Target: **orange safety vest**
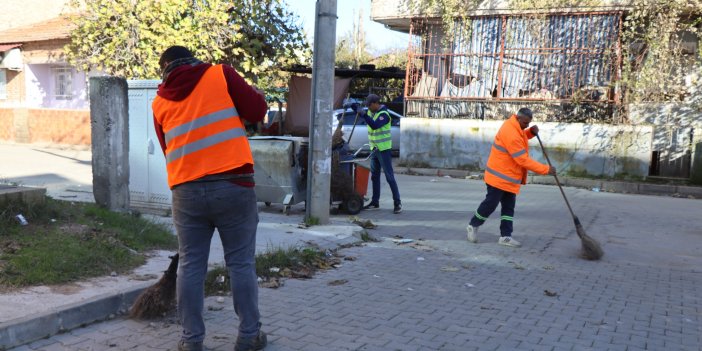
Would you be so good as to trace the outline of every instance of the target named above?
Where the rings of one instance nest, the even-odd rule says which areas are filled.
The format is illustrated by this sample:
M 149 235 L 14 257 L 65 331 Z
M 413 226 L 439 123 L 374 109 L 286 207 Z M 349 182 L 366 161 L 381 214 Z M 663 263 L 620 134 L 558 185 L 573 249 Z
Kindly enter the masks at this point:
M 172 101 L 157 96 L 154 100 L 152 106 L 155 118 L 162 127 L 165 137 L 166 147 L 165 151 L 169 188 L 183 183 L 201 178 L 207 175 L 216 174 L 238 168 L 246 164 L 254 164 L 249 146 L 246 131 L 228 91 L 222 65 L 214 65 L 207 70 L 187 98 L 181 101 Z
M 527 170 L 541 174 L 547 174 L 549 170 L 549 166 L 538 162 L 530 158 L 528 152 L 528 139 L 535 137 L 529 129 L 523 131 L 515 114 L 507 120 L 503 124 L 496 135 L 487 164 L 484 179 L 487 184 L 507 192 L 518 194 L 522 184 L 526 184 Z

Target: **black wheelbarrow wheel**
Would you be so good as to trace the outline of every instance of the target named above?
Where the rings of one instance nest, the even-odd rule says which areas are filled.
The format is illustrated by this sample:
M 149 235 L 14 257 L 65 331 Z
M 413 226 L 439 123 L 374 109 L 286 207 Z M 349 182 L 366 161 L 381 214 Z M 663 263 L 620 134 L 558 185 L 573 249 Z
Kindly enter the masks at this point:
M 362 210 L 363 204 L 363 198 L 359 195 L 355 193 L 353 194 L 347 198 L 343 205 L 343 207 L 347 213 L 353 215 L 357 214 Z

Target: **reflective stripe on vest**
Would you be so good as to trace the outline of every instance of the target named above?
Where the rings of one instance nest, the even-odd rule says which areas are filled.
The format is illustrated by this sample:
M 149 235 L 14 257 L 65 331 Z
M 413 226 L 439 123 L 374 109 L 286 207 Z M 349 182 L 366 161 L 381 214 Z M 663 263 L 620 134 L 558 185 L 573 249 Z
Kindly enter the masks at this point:
M 486 167 L 486 171 L 496 176 L 497 177 L 509 182 L 516 184 L 521 184 L 521 179 L 518 179 L 510 177 L 502 173 L 498 172 L 494 170 L 489 167 Z
M 186 99 L 179 101 L 168 100 L 159 96 L 155 98 L 152 105 L 156 121 L 163 128 L 166 144 L 166 164 L 168 175 L 168 183 L 171 188 L 177 185 L 202 178 L 206 176 L 236 169 L 245 165 L 254 163 L 246 135 L 245 128 L 229 93 L 222 65 L 216 65 L 207 69 Z
M 191 122 L 183 124 L 170 130 L 169 132 L 165 134 L 165 140 L 167 144 L 172 139 L 195 129 L 235 116 L 239 116 L 237 109 L 233 107 L 231 108 L 226 108 L 195 119 Z
M 214 145 L 239 137 L 246 136 L 246 131 L 242 128 L 234 128 L 210 136 L 174 149 L 166 155 L 167 163 L 170 163 L 187 155 Z
M 515 158 L 520 156 L 526 153 L 526 149 L 522 149 L 522 150 L 516 152 L 512 154 L 509 155 L 514 158 Z M 494 147 L 499 151 L 503 152 L 504 153 L 508 153 L 507 149 L 495 143 L 493 143 L 493 147 Z
M 368 137 L 371 148 L 376 148 L 380 151 L 388 150 L 392 148 L 391 125 L 391 117 L 387 111 L 380 111 L 374 114 L 369 110 L 368 115 L 372 117 L 375 122 L 383 114 L 387 117 L 389 121 L 384 125 L 380 128 L 374 130 L 368 125 Z

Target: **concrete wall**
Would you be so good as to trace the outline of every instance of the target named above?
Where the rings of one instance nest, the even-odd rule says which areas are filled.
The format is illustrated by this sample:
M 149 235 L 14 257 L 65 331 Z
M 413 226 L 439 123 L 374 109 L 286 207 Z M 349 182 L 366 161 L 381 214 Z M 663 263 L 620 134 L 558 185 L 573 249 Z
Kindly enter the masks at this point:
M 584 103 L 580 104 L 555 102 L 555 103 L 512 101 L 499 101 L 488 99 L 482 101 L 444 100 L 427 99 L 406 101 L 406 116 L 438 119 L 449 118 L 463 118 L 487 120 L 501 120 L 515 113 L 522 107 L 529 107 L 534 113 L 534 120 L 542 122 L 560 122 L 598 123 L 621 122 L 622 118 L 615 107 L 606 103 Z
M 52 95 L 51 87 L 52 81 L 51 70 L 49 65 L 33 65 L 25 65 L 25 87 L 24 106 L 39 107 L 44 107 L 44 99 Z
M 21 48 L 25 65 L 26 64 L 66 64 L 66 57 L 63 48 L 70 43 L 70 39 L 66 38 L 61 39 L 55 39 L 30 42 L 24 43 Z
M 21 105 L 21 102 L 24 95 L 24 71 L 16 71 L 5 69 L 6 79 L 6 88 L 7 94 L 6 99 L 0 99 L 0 107 L 13 107 Z
M 48 142 L 53 144 L 74 145 L 80 145 L 89 146 L 91 139 L 90 110 L 41 109 L 29 109 L 29 116 L 30 143 L 41 143 Z
M 14 128 L 13 124 L 14 120 L 14 114 L 13 110 L 9 109 L 0 109 L 0 141 L 9 141 L 14 140 Z
M 411 13 L 406 6 L 406 0 L 371 0 L 370 16 L 372 20 L 383 24 L 394 30 L 405 31 L 406 33 L 409 29 L 410 22 L 409 18 L 420 15 L 417 13 Z
M 676 126 L 685 128 L 690 127 L 695 128 L 695 132 L 696 140 L 702 140 L 702 109 L 690 104 L 682 103 L 643 103 L 639 104 L 629 104 L 629 121 L 633 124 L 649 124 L 657 126 Z
M 43 143 L 84 146 L 89 146 L 91 141 L 90 112 L 86 110 L 42 109 L 14 108 L 0 108 L 0 141 L 24 143 Z
M 648 174 L 651 151 L 653 127 L 649 126 L 615 126 L 598 124 L 539 122 L 540 134 L 552 162 L 563 173 L 578 176 L 605 176 L 609 177 L 625 175 L 637 177 L 642 177 Z M 426 119 L 405 117 L 402 122 L 401 153 L 401 163 L 408 166 L 421 167 L 484 170 L 494 138 L 503 121 L 486 121 L 466 119 Z M 537 142 L 534 138 L 530 143 L 530 156 L 541 162 L 545 162 Z
M 72 79 L 71 83 L 73 99 L 57 99 L 55 95 L 57 91 L 55 73 L 55 67 L 66 67 L 62 65 L 40 64 L 33 64 L 31 65 L 25 65 L 26 69 L 26 87 L 25 106 L 30 107 L 52 108 L 75 109 L 87 109 L 89 104 L 86 91 L 87 87 L 86 80 L 86 76 L 84 72 L 72 69 L 71 73 Z
M 694 158 L 692 154 L 695 150 L 695 144 L 702 141 L 702 109 L 690 103 L 649 103 L 645 104 L 635 104 L 629 105 L 629 120 L 632 125 L 651 125 L 653 129 L 652 151 L 658 151 L 660 163 L 659 175 L 673 177 L 687 177 L 691 167 L 691 163 Z

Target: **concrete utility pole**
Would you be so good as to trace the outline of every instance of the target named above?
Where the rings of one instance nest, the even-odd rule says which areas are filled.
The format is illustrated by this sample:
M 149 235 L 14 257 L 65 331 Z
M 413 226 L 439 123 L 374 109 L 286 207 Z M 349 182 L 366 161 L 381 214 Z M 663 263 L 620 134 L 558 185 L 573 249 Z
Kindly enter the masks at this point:
M 337 0 L 317 0 L 313 54 L 311 106 L 311 114 L 309 136 L 309 147 L 308 170 L 306 202 L 306 222 L 325 224 L 329 222 L 330 199 L 331 157 L 332 109 L 334 85 L 334 74 Z
M 90 82 L 91 146 L 92 152 L 93 194 L 97 204 L 114 211 L 125 211 L 129 209 L 129 137 L 128 132 L 129 126 L 127 82 L 124 78 L 110 77 L 91 77 Z

